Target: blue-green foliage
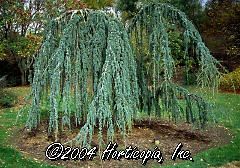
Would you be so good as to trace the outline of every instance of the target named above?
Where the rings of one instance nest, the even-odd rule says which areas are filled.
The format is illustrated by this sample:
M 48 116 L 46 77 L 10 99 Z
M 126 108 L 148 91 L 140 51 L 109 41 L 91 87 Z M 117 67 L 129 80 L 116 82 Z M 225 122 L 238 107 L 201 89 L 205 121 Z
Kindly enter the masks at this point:
M 175 66 L 177 62 L 172 55 L 170 44 L 169 36 L 167 28 L 169 23 L 181 28 L 185 50 L 185 54 L 181 56 L 185 61 L 187 67 L 190 60 L 188 53 L 188 49 L 191 44 L 196 46 L 197 62 L 198 60 L 199 70 L 197 76 L 198 84 L 203 87 L 208 87 L 217 88 L 220 75 L 218 68 L 219 63 L 216 59 L 212 57 L 208 49 L 204 44 L 199 33 L 191 22 L 186 18 L 185 14 L 170 5 L 164 4 L 156 4 L 152 3 L 144 7 L 133 19 L 128 26 L 128 30 L 134 42 L 133 42 L 138 64 L 138 76 L 140 91 L 140 98 L 141 110 L 144 111 L 148 110 L 150 114 L 154 111 L 156 115 L 160 116 L 167 112 L 169 118 L 175 121 L 184 117 L 187 122 L 195 123 L 203 127 L 207 120 L 207 112 L 210 106 L 200 97 L 190 93 L 185 89 L 177 85 L 172 81 L 175 74 Z M 143 63 L 143 58 L 146 51 L 143 50 L 147 50 L 150 58 L 151 58 L 150 63 L 152 70 L 151 76 L 146 73 L 146 64 Z M 180 103 L 179 98 L 182 99 L 186 103 Z M 197 108 L 197 113 L 192 110 Z
M 67 14 L 61 18 L 52 21 L 47 35 L 35 64 L 35 71 L 32 88 L 32 105 L 29 114 L 29 118 L 26 126 L 31 129 L 36 128 L 40 120 L 40 112 L 41 100 L 47 96 L 50 111 L 49 126 L 49 132 L 55 132 L 56 139 L 59 131 L 59 122 L 63 125 L 71 126 L 71 117 L 74 116 L 76 125 L 85 123 L 76 139 L 78 143 L 85 145 L 90 141 L 96 125 L 99 129 L 99 142 L 102 142 L 102 129 L 107 126 L 107 132 L 108 140 L 112 140 L 114 135 L 114 129 L 118 128 L 125 137 L 127 128 L 131 128 L 134 111 L 136 111 L 138 100 L 138 91 L 135 59 L 129 41 L 128 35 L 123 25 L 119 21 L 100 12 L 84 11 L 80 11 L 80 13 L 72 14 L 71 17 Z
M 172 79 L 175 72 L 175 61 L 172 56 L 166 26 L 168 21 L 173 22 L 184 28 L 185 55 L 183 59 L 189 59 L 187 53 L 189 43 L 192 41 L 197 45 L 196 49 L 200 68 L 199 69 L 198 82 L 203 86 L 209 86 L 216 87 L 219 74 L 217 67 L 218 62 L 211 56 L 209 51 L 203 43 L 199 34 L 192 24 L 182 12 L 170 6 L 163 4 L 150 4 L 142 9 L 138 15 L 136 15 L 126 29 L 120 21 L 100 11 L 85 10 L 71 11 L 51 21 L 47 29 L 45 39 L 39 52 L 35 63 L 34 76 L 32 86 L 32 101 L 26 126 L 31 130 L 37 128 L 40 121 L 40 108 L 46 101 L 49 111 L 49 133 L 54 133 L 57 141 L 60 125 L 67 126 L 71 129 L 71 123 L 75 121 L 76 126 L 83 124 L 78 135 L 72 140 L 80 145 L 90 145 L 94 132 L 96 132 L 93 128 L 98 127 L 98 137 L 100 147 L 103 142 L 103 130 L 107 130 L 107 140 L 113 140 L 116 130 L 120 131 L 125 139 L 127 131 L 131 129 L 135 113 L 139 110 L 146 111 L 147 108 L 149 112 L 160 116 L 167 112 L 174 121 L 184 117 L 188 122 L 197 123 L 204 127 L 207 120 L 207 116 L 208 104 L 200 97 L 190 93 L 185 89 L 173 83 Z M 142 57 L 142 50 L 145 48 L 143 40 L 145 34 L 148 43 L 147 48 L 152 65 L 153 74 L 146 75 L 144 64 Z M 180 103 L 178 96 L 182 96 L 185 103 Z M 193 113 L 193 109 L 198 109 L 197 113 Z M 135 40 L 133 44 L 130 43 Z

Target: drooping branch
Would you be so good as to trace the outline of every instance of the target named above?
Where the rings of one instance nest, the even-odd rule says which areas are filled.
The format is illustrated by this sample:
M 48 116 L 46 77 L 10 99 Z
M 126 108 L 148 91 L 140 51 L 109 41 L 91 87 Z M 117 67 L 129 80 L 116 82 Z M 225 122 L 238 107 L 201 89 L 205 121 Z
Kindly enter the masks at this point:
M 170 41 L 168 37 L 168 23 L 175 24 L 175 26 L 180 27 L 183 32 L 183 39 L 185 47 L 185 55 L 181 56 L 189 63 L 188 48 L 190 44 L 194 44 L 196 47 L 197 60 L 199 65 L 199 70 L 197 76 L 197 83 L 203 87 L 211 87 L 215 90 L 218 86 L 218 80 L 220 76 L 220 72 L 218 70 L 219 62 L 213 57 L 211 55 L 208 49 L 204 44 L 199 33 L 194 26 L 191 21 L 189 21 L 184 13 L 169 5 L 165 4 L 157 4 L 153 3 L 142 8 L 138 14 L 131 21 L 128 26 L 128 31 L 132 38 L 135 51 L 137 55 L 138 68 L 139 73 L 138 77 L 139 81 L 146 81 L 145 83 L 139 82 L 139 86 L 141 91 L 140 98 L 142 111 L 146 110 L 153 111 L 160 117 L 162 113 L 167 112 L 171 114 L 170 116 L 175 122 L 179 118 L 184 115 L 187 122 L 193 122 L 198 121 L 203 128 L 207 120 L 201 120 L 207 118 L 207 108 L 202 109 L 202 107 L 208 107 L 207 103 L 197 96 L 192 94 L 192 96 L 185 96 L 190 94 L 186 89 L 180 89 L 172 80 L 174 76 L 176 60 L 175 61 L 171 54 Z M 150 65 L 152 65 L 152 77 L 146 76 L 146 67 L 141 63 L 145 53 L 149 53 Z M 199 117 L 193 117 L 193 107 L 195 103 L 199 111 Z M 184 94 L 185 104 L 184 108 L 178 97 L 181 97 L 181 94 Z M 192 116 L 192 120 L 189 120 L 189 116 Z M 158 107 L 159 105 L 163 108 L 162 109 Z M 185 113 L 183 110 L 185 108 Z
M 95 127 L 97 127 L 99 143 L 100 147 L 104 140 L 113 140 L 115 132 L 119 131 L 125 139 L 128 130 L 130 130 L 133 123 L 134 116 L 139 110 L 162 117 L 166 112 L 173 121 L 184 118 L 188 122 L 197 123 L 203 127 L 206 123 L 207 119 L 208 105 L 202 98 L 175 84 L 172 80 L 175 74 L 175 64 L 176 60 L 172 57 L 167 27 L 166 24 L 170 21 L 180 25 L 184 30 L 183 34 L 186 51 L 191 40 L 195 43 L 198 55 L 199 68 L 198 81 L 204 86 L 217 86 L 217 80 L 220 74 L 217 68 L 218 62 L 211 56 L 209 51 L 205 46 L 199 34 L 192 24 L 183 13 L 173 7 L 163 4 L 150 4 L 142 9 L 133 19 L 127 30 L 121 22 L 101 11 L 86 10 L 70 11 L 52 21 L 47 27 L 45 38 L 34 64 L 34 75 L 31 94 L 32 101 L 26 126 L 31 130 L 37 128 L 40 121 L 41 112 L 43 107 L 49 112 L 49 124 L 48 128 L 49 134 L 55 133 L 55 138 L 57 141 L 59 130 L 65 127 L 71 128 L 73 121 L 76 126 L 83 125 L 80 129 L 79 134 L 72 140 L 77 144 L 86 146 L 91 143 L 93 134 L 96 133 Z M 143 59 L 143 55 L 146 51 L 152 69 L 152 73 L 146 72 L 146 60 Z M 107 138 L 103 137 L 103 130 L 107 131 Z M 185 59 L 190 59 L 186 52 Z
M 97 125 L 99 129 L 99 142 L 102 142 L 102 131 L 106 126 L 108 130 L 108 139 L 112 139 L 114 135 L 114 129 L 118 128 L 125 137 L 128 127 L 130 130 L 132 123 L 133 115 L 136 110 L 138 99 L 138 91 L 136 71 L 136 64 L 129 41 L 128 35 L 122 23 L 113 18 L 109 17 L 101 12 L 89 12 L 86 18 L 77 14 L 72 14 L 69 21 L 65 21 L 61 19 L 54 20 L 52 24 L 55 26 L 50 29 L 48 36 L 41 49 L 35 65 L 35 73 L 33 83 L 33 90 L 32 94 L 33 98 L 32 106 L 29 113 L 29 118 L 26 126 L 30 128 L 36 128 L 39 121 L 40 111 L 40 100 L 43 99 L 43 95 L 49 95 L 48 99 L 50 112 L 49 121 L 49 132 L 55 132 L 55 136 L 56 140 L 59 130 L 59 123 L 62 123 L 62 127 L 66 125 L 71 127 L 71 117 L 74 112 L 76 124 L 85 123 L 76 140 L 80 143 L 85 145 L 90 141 L 93 134 L 94 128 Z M 58 31 L 55 41 L 52 39 L 56 36 L 52 30 Z M 45 91 L 47 87 L 50 91 Z M 50 43 L 48 40 L 52 38 Z M 64 16 L 69 19 L 69 16 Z

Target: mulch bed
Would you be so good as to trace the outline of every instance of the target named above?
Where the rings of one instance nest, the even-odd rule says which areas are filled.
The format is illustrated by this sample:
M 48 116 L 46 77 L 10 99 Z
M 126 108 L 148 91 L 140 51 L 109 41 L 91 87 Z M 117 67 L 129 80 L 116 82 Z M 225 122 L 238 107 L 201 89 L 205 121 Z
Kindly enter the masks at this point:
M 239 94 L 240 94 L 240 89 L 234 91 L 232 90 L 225 90 L 221 89 L 220 92 L 225 93 Z
M 150 120 L 145 120 L 141 121 L 137 121 L 133 127 L 132 131 L 128 135 L 127 141 L 127 145 L 137 146 L 139 150 L 145 149 L 149 149 L 153 150 L 157 145 L 163 154 L 164 160 L 163 165 L 175 163 L 171 159 L 172 154 L 177 145 L 181 142 L 183 145 L 183 149 L 188 150 L 191 152 L 193 159 L 196 154 L 207 149 L 226 144 L 230 142 L 232 138 L 232 136 L 229 131 L 229 130 L 221 126 L 213 126 L 209 127 L 204 130 L 194 129 L 191 125 L 184 123 L 176 125 L 172 123 L 164 121 Z M 120 161 L 113 160 L 107 161 L 101 161 L 97 155 L 92 161 L 52 161 L 48 160 L 45 156 L 45 150 L 49 144 L 53 143 L 52 139 L 48 137 L 47 132 L 47 125 L 45 120 L 40 126 L 36 133 L 33 134 L 23 133 L 23 129 L 19 129 L 14 136 L 19 138 L 15 139 L 12 139 L 12 142 L 17 149 L 22 152 L 25 157 L 30 157 L 37 161 L 44 161 L 50 164 L 55 165 L 60 165 L 68 168 L 81 167 L 125 167 L 137 168 L 138 167 L 151 167 L 155 164 L 158 164 L 156 160 L 149 160 L 146 166 L 141 166 L 141 160 L 129 160 L 123 159 Z M 73 138 L 77 135 L 79 128 L 76 128 L 71 131 L 65 131 L 61 133 L 60 141 L 63 143 Z M 116 134 L 116 141 L 119 145 L 118 149 L 122 149 L 124 144 L 122 137 L 118 134 Z M 93 141 L 97 142 L 97 138 L 95 134 L 93 139 Z M 181 161 L 178 158 L 177 162 Z M 190 162 L 189 160 L 184 162 Z

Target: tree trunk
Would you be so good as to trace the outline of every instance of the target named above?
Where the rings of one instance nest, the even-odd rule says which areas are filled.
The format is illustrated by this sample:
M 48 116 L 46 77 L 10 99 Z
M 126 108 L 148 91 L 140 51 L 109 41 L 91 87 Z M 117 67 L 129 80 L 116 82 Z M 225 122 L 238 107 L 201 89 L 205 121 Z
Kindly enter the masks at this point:
M 21 84 L 23 86 L 27 84 L 26 73 L 26 71 L 22 71 L 24 72 L 21 71 Z
M 27 84 L 27 76 L 26 78 L 27 74 L 27 65 L 26 61 L 27 63 L 26 59 L 23 58 L 18 61 L 18 66 L 21 73 L 21 85 L 23 86 Z

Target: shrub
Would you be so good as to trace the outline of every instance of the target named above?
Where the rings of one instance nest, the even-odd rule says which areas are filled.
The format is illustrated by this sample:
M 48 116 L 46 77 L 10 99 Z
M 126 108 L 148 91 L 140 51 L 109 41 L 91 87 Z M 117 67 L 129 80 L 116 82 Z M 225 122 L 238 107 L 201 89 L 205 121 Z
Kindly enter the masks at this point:
M 238 90 L 236 91 L 240 90 L 240 67 L 238 68 L 232 72 L 231 72 L 227 74 L 222 77 L 221 76 L 220 83 L 220 89 L 225 90 L 231 91 Z
M 14 106 L 14 103 L 15 105 L 17 99 L 16 95 L 11 92 L 3 90 L 0 90 L 0 108 L 8 108 Z

